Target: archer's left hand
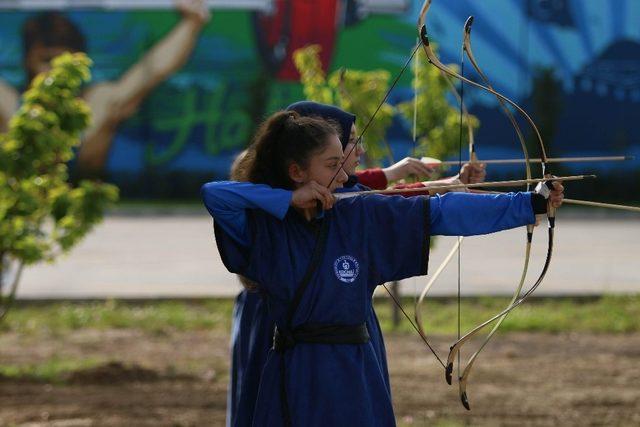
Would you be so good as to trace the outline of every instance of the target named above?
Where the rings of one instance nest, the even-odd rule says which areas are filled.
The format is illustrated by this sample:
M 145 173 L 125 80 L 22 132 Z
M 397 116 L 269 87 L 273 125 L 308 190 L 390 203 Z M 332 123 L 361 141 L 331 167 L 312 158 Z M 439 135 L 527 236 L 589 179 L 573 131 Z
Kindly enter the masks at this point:
M 467 184 L 472 184 L 477 183 L 484 182 L 486 177 L 486 164 L 479 162 L 468 162 L 463 165 L 460 171 L 459 175 L 459 179 L 462 183 Z
M 564 187 L 561 181 L 548 181 L 546 182 L 542 182 L 537 185 L 535 191 L 537 193 L 542 195 L 548 200 L 552 207 L 558 208 L 562 205 L 564 197 Z
M 555 181 L 551 184 L 554 188 L 550 192 L 549 200 L 551 204 L 554 208 L 558 208 L 562 205 L 564 197 L 564 187 L 561 181 Z

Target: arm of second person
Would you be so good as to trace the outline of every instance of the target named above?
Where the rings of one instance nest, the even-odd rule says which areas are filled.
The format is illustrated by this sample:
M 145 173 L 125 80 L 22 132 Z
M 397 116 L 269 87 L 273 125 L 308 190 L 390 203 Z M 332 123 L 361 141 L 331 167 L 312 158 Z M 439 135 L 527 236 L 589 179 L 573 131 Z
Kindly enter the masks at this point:
M 201 195 L 206 208 L 219 226 L 235 240 L 244 246 L 248 246 L 251 242 L 248 227 L 246 209 L 260 209 L 265 211 L 279 219 L 283 219 L 291 202 L 292 192 L 280 189 L 275 189 L 266 185 L 242 182 L 224 181 L 205 183 L 201 189 Z

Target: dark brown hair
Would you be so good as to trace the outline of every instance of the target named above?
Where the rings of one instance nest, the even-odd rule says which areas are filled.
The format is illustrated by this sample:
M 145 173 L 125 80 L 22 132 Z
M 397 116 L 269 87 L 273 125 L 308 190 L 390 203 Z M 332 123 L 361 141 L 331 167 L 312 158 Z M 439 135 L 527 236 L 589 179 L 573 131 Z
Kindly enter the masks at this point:
M 239 181 L 244 182 L 249 181 L 248 173 L 251 166 L 255 158 L 255 152 L 250 149 L 246 149 L 237 156 L 232 164 L 230 172 L 230 179 L 234 181 Z
M 301 116 L 297 113 L 292 111 L 284 111 L 273 114 L 260 126 L 246 155 L 247 160 L 240 162 L 246 170 L 246 176 L 249 182 L 266 184 L 277 188 L 294 189 L 294 184 L 290 178 L 288 172 L 289 165 L 294 162 L 303 167 L 307 167 L 311 156 L 326 147 L 330 136 L 339 136 L 339 131 L 330 123 L 321 119 Z
M 60 47 L 67 48 L 71 51 L 86 52 L 86 44 L 84 36 L 78 27 L 68 18 L 59 12 L 52 11 L 48 11 L 36 15 L 26 20 L 22 29 L 23 49 L 23 54 L 25 57 L 34 45 L 39 43 L 47 47 Z
M 288 167 L 291 162 L 295 162 L 305 168 L 308 164 L 309 159 L 313 153 L 324 148 L 328 141 L 328 137 L 332 135 L 339 135 L 337 128 L 326 121 L 318 118 L 303 117 L 292 111 L 276 113 L 266 120 L 257 131 L 251 146 L 239 154 L 233 162 L 230 173 L 230 179 L 237 181 L 246 181 L 267 184 L 273 187 L 293 189 L 293 184 L 288 174 Z M 239 280 L 244 288 L 251 293 L 259 290 L 260 285 L 243 276 L 238 275 Z

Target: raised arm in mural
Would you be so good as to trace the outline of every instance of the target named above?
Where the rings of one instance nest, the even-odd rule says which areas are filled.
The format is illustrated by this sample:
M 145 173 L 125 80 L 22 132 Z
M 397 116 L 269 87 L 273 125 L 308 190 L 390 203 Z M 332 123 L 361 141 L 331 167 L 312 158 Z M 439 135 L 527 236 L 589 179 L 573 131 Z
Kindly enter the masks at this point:
M 142 101 L 156 86 L 165 80 L 184 65 L 193 50 L 199 33 L 210 17 L 203 0 L 178 0 L 175 8 L 184 16 L 173 29 L 117 80 L 104 82 L 89 86 L 82 95 L 91 107 L 93 115 L 92 124 L 86 132 L 79 150 L 77 167 L 80 175 L 87 176 L 98 176 L 102 173 L 114 135 L 120 123 L 134 114 Z M 78 27 L 66 16 L 57 12 L 44 12 L 26 20 L 23 30 L 24 65 L 29 83 L 39 72 L 48 69 L 50 59 L 65 51 L 86 51 L 85 39 Z M 18 108 L 19 94 L 17 90 L 0 81 L 0 129 L 6 129 L 6 122 Z

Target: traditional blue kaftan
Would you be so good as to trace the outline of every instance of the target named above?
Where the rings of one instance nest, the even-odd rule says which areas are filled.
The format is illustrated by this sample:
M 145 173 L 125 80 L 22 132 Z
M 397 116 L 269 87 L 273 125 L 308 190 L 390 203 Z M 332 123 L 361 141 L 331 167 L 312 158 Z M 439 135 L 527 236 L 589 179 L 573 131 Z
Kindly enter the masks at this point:
M 252 425 L 253 412 L 259 386 L 261 373 L 272 345 L 275 323 L 268 313 L 264 296 L 261 292 L 243 289 L 236 298 L 232 318 L 231 341 L 231 361 L 230 376 L 227 400 L 227 411 L 226 422 L 228 427 L 240 427 Z M 374 350 L 389 396 L 391 392 L 383 335 L 372 304 L 366 324 L 370 337 L 370 342 Z M 358 184 L 346 190 L 350 191 L 363 191 L 369 188 Z
M 324 215 L 329 227 L 326 249 L 295 314 L 293 324 L 364 324 L 371 310 L 371 296 L 376 285 L 426 273 L 426 266 L 430 223 L 445 234 L 482 234 L 532 223 L 534 219 L 529 194 L 516 193 L 504 196 L 456 194 L 433 198 L 432 207 L 425 197 L 406 198 L 369 195 L 340 201 Z M 282 425 L 280 398 L 279 358 L 285 357 L 287 368 L 286 387 L 293 425 L 347 425 L 386 426 L 395 424 L 389 393 L 373 345 L 369 342 L 360 345 L 299 344 L 282 355 L 270 351 L 262 374 L 254 415 L 254 425 Z M 209 183 L 202 188 L 205 204 L 215 219 L 218 247 L 227 269 L 262 284 L 270 314 L 278 324 L 284 321 L 289 303 L 304 273 L 315 242 L 315 222 L 307 222 L 294 210 L 289 208 L 290 192 L 244 183 Z M 463 204 L 467 211 L 457 215 Z

